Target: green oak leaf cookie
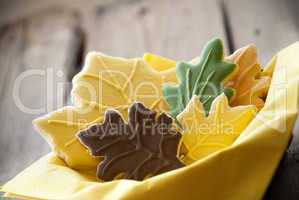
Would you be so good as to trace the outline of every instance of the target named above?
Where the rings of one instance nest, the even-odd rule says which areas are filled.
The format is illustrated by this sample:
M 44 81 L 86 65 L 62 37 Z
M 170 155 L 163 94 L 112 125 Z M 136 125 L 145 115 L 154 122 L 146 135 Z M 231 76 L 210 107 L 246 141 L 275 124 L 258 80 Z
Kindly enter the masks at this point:
M 223 61 L 223 45 L 221 39 L 213 39 L 208 42 L 204 48 L 200 57 L 195 64 L 191 63 L 183 62 L 179 62 L 176 66 L 176 72 L 179 84 L 175 85 L 163 84 L 163 94 L 166 100 L 169 105 L 171 110 L 170 114 L 175 117 L 182 112 L 192 97 L 192 96 L 197 95 L 202 103 L 204 107 L 205 114 L 208 115 L 211 105 L 212 101 L 219 95 L 224 92 L 229 99 L 234 95 L 234 90 L 231 88 L 223 88 L 222 82 L 230 75 L 234 72 L 237 66 L 234 64 L 229 62 Z

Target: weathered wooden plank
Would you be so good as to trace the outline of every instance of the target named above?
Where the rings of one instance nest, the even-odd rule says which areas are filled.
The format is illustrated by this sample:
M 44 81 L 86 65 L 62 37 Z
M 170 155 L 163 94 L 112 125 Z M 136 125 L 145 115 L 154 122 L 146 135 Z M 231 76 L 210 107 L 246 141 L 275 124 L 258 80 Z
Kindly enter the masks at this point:
M 299 38 L 299 22 L 298 20 L 299 16 L 298 12 L 299 8 L 299 1 L 295 0 L 249 0 L 251 1 L 243 0 L 224 0 L 224 8 L 226 9 L 231 30 L 233 41 L 235 48 L 241 47 L 249 43 L 254 43 L 257 45 L 262 63 L 266 63 L 273 55 L 281 49 L 298 40 Z
M 86 12 L 87 13 L 94 7 L 95 7 L 99 5 L 104 5 L 110 2 L 116 1 L 118 0 L 100 0 L 102 1 L 94 0 L 87 0 L 89 1 L 83 0 L 53 0 L 49 1 L 33 0 L 1 0 L 0 13 L 0 25 L 5 24 L 16 21 L 16 20 L 21 19 L 39 11 L 40 10 L 47 9 L 53 7 L 57 7 L 77 10 L 78 12 L 82 13 Z
M 61 89 L 69 87 L 67 76 L 73 71 L 80 45 L 81 37 L 80 29 L 78 27 L 78 19 L 73 12 L 66 10 L 59 10 L 51 9 L 39 13 L 26 19 L 5 27 L 1 30 L 0 39 L 0 123 L 1 130 L 0 137 L 0 185 L 49 150 L 48 144 L 34 131 L 31 123 L 32 119 L 44 113 L 46 113 L 61 106 L 63 100 L 65 100 L 65 90 Z M 36 109 L 43 108 L 34 112 L 30 109 Z
M 213 37 L 218 36 L 225 39 L 225 34 L 221 14 L 220 6 L 217 1 L 193 0 L 182 1 L 164 0 L 154 0 L 150 1 L 143 0 L 139 1 L 126 1 L 114 3 L 109 6 L 98 7 L 97 12 L 91 13 L 90 23 L 87 32 L 87 51 L 96 50 L 107 54 L 116 56 L 135 57 L 141 56 L 146 51 L 151 52 L 176 59 L 189 59 L 198 56 L 205 42 Z

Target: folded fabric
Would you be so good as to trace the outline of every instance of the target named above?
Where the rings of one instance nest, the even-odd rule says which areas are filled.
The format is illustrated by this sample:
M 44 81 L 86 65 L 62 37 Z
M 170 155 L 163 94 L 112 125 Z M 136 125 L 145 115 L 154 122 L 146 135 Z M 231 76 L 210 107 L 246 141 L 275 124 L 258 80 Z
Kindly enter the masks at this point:
M 52 153 L 45 156 L 4 185 L 1 190 L 9 197 L 15 197 L 31 199 L 50 199 L 54 200 L 63 199 L 77 200 L 82 199 L 103 199 L 107 200 L 122 199 L 195 199 L 201 198 L 207 200 L 213 199 L 232 200 L 253 200 L 262 198 L 269 183 L 286 148 L 291 136 L 291 131 L 298 113 L 299 95 L 298 91 L 299 69 L 299 43 L 295 43 L 277 54 L 272 61 L 270 69 L 274 69 L 273 77 L 265 105 L 240 136 L 231 146 L 212 154 L 185 167 L 156 176 L 140 182 L 129 180 L 117 180 L 103 183 L 96 180 L 94 171 L 77 171 L 70 168 Z

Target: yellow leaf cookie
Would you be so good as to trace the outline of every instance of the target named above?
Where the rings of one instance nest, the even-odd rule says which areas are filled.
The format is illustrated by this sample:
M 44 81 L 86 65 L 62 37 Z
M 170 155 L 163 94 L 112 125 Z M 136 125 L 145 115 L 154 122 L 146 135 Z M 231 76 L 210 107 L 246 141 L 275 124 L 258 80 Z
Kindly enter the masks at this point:
M 86 102 L 95 102 L 104 107 L 118 107 L 126 110 L 135 101 L 140 101 L 147 107 L 157 110 L 162 110 L 167 111 L 168 107 L 163 98 L 162 91 L 162 84 L 166 81 L 177 81 L 175 80 L 169 80 L 169 77 L 176 77 L 170 73 L 176 74 L 174 70 L 170 72 L 158 72 L 149 66 L 142 58 L 130 59 L 117 58 L 98 53 L 91 53 L 87 56 L 87 60 L 84 69 L 74 77 L 72 94 L 73 102 L 80 105 Z
M 82 146 L 75 136 L 79 131 L 94 123 L 100 122 L 104 113 L 104 109 L 98 107 L 95 103 L 94 105 L 90 104 L 90 106 L 86 106 L 78 108 L 70 106 L 65 107 L 33 121 L 33 123 L 37 129 L 47 141 L 50 145 L 55 153 L 67 163 L 70 167 L 78 169 L 86 169 L 96 167 L 99 161 L 99 160 L 94 158 L 90 156 L 88 150 Z
M 208 116 L 205 115 L 204 109 L 202 104 L 197 96 L 193 96 L 193 97 L 183 112 L 178 115 L 178 120 L 184 129 L 182 139 L 182 145 L 186 150 L 185 158 L 182 159 L 188 164 L 189 164 L 223 148 L 230 146 L 238 137 L 254 117 L 257 111 L 256 107 L 252 105 L 244 106 L 230 107 L 226 96 L 223 94 L 216 98 L 213 102 Z
M 255 45 L 249 45 L 238 50 L 234 53 L 225 59 L 231 61 L 235 63 L 239 66 L 238 70 L 235 75 L 231 77 L 229 81 L 224 85 L 234 88 L 236 91 L 236 96 L 231 100 L 231 105 L 235 106 L 240 105 L 255 105 L 259 109 L 263 108 L 264 103 L 264 99 L 266 96 L 270 85 L 271 79 L 269 76 L 261 76 L 261 72 L 262 70 L 260 65 L 257 60 L 257 53 Z
M 85 148 L 79 143 L 75 137 L 79 130 L 87 127 L 94 123 L 101 123 L 104 112 L 109 108 L 113 108 L 120 111 L 126 119 L 128 106 L 136 101 L 140 101 L 148 107 L 157 111 L 168 111 L 168 107 L 162 95 L 162 84 L 165 82 L 175 82 L 176 79 L 175 70 L 170 70 L 163 72 L 159 72 L 153 69 L 144 62 L 142 58 L 130 59 L 115 58 L 98 53 L 90 53 L 87 57 L 85 65 L 83 69 L 73 80 L 73 85 L 72 98 L 77 107 L 67 107 L 35 120 L 33 122 L 35 126 L 51 145 L 54 152 L 67 163 L 70 167 L 78 169 L 93 168 L 97 165 L 99 161 L 91 157 Z
M 157 55 L 156 55 L 149 53 L 145 53 L 143 56 L 143 58 L 150 66 L 158 71 L 163 71 L 175 67 L 176 63 L 176 62 L 170 59 Z

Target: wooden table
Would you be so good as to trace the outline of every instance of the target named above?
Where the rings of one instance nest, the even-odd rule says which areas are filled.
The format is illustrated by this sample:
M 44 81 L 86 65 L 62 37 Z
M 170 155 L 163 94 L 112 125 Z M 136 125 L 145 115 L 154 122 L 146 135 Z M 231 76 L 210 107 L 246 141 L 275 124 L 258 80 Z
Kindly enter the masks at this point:
M 224 41 L 227 55 L 236 49 L 253 42 L 258 46 L 260 60 L 264 65 L 278 51 L 299 39 L 299 1 L 293 0 L 202 0 L 153 0 L 149 1 L 143 0 L 118 1 L 114 0 L 99 1 L 65 0 L 40 1 L 36 0 L 5 0 L 0 3 L 0 121 L 1 128 L 0 139 L 0 185 L 50 150 L 47 144 L 32 127 L 31 120 L 68 103 L 71 77 L 82 67 L 82 62 L 87 52 L 92 51 L 100 51 L 114 56 L 139 57 L 145 52 L 150 52 L 176 59 L 188 60 L 198 56 L 204 43 L 212 37 L 221 37 Z M 268 191 L 266 199 L 279 199 L 281 192 L 276 189 L 277 187 L 288 189 L 288 185 L 297 181 L 297 185 L 292 189 L 299 195 L 298 181 L 299 171 L 298 161 L 293 163 L 293 157 L 286 157 L 292 160 L 282 161 L 282 167 Z M 17 80 L 28 70 L 33 73 L 30 79 L 24 79 L 18 91 L 21 100 L 24 104 L 23 111 L 17 106 L 13 98 Z M 292 170 L 297 170 L 297 174 L 289 174 L 281 181 L 274 181 L 284 174 L 291 163 Z M 299 132 L 297 128 L 291 149 L 299 149 Z M 45 107 L 45 102 L 51 102 L 51 106 L 38 112 L 37 108 Z M 30 114 L 23 112 L 26 107 L 36 111 Z M 51 82 L 45 82 L 45 76 L 52 76 Z M 44 92 L 52 87 L 52 94 Z

